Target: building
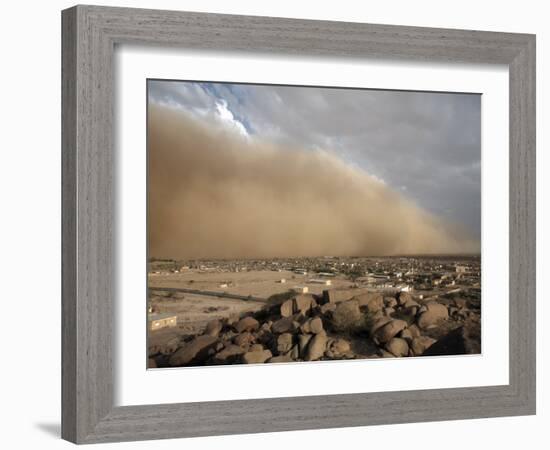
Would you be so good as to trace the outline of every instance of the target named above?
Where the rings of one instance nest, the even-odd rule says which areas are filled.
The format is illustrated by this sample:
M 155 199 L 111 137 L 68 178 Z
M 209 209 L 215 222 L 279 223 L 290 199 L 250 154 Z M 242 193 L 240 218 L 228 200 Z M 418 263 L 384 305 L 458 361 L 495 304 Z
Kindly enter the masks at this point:
M 308 293 L 309 291 L 308 287 L 306 286 L 296 286 L 292 289 L 296 292 L 302 294 Z
M 327 279 L 312 279 L 308 281 L 310 282 L 308 283 L 317 284 L 321 284 L 329 286 L 332 284 L 331 280 Z
M 149 330 L 152 331 L 158 330 L 164 328 L 175 327 L 177 324 L 177 316 L 170 314 L 149 314 L 148 317 Z

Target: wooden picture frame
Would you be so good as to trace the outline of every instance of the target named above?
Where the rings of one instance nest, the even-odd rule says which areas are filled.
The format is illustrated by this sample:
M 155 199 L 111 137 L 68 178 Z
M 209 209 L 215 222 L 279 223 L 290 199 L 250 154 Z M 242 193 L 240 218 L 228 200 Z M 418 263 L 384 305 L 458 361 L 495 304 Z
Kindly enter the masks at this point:
M 62 211 L 62 438 L 77 443 L 88 443 L 280 431 L 535 414 L 535 39 L 534 35 L 320 21 L 88 6 L 76 6 L 62 12 Z M 262 52 L 266 54 L 399 59 L 508 65 L 509 71 L 509 169 L 510 253 L 509 318 L 509 385 L 496 386 L 246 400 L 114 407 L 112 358 L 115 269 L 113 258 L 114 222 L 113 53 L 117 44 L 147 44 L 169 47 Z

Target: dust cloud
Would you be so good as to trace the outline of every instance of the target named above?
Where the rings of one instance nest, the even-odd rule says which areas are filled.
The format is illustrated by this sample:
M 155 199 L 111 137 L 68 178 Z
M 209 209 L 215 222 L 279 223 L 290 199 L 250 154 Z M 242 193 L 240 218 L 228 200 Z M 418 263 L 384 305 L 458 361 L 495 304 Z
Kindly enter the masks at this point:
M 327 151 L 282 147 L 251 137 L 242 136 L 222 125 L 200 121 L 183 112 L 151 103 L 148 107 L 148 249 L 149 257 L 186 259 L 197 258 L 259 258 L 332 255 L 347 256 L 472 253 L 480 250 L 480 242 L 470 238 L 456 226 L 445 222 L 425 211 L 363 170 L 350 166 Z

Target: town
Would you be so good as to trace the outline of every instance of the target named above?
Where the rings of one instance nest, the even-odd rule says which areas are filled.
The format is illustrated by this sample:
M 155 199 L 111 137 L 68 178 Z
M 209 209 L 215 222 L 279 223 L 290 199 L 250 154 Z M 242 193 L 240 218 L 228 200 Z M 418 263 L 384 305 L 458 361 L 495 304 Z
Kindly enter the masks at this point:
M 148 264 L 148 321 L 149 367 L 223 364 L 249 362 L 288 362 L 308 360 L 371 358 L 376 357 L 417 356 L 432 354 L 480 353 L 481 305 L 481 263 L 479 255 L 427 255 L 422 256 L 370 257 L 335 257 L 228 260 L 183 260 L 151 259 Z M 326 339 L 331 339 L 348 351 L 339 353 L 329 350 L 329 344 L 313 359 L 306 349 L 299 350 L 290 344 L 317 334 L 310 331 L 313 319 Z M 381 329 L 393 327 L 386 340 L 376 337 L 376 325 Z M 238 326 L 242 321 L 254 324 L 250 330 Z M 231 357 L 222 358 L 224 349 L 231 349 Z M 264 358 L 258 354 L 244 356 L 253 351 L 263 352 Z M 290 340 L 288 345 L 278 342 L 282 338 Z M 182 352 L 187 356 L 183 358 L 175 356 Z

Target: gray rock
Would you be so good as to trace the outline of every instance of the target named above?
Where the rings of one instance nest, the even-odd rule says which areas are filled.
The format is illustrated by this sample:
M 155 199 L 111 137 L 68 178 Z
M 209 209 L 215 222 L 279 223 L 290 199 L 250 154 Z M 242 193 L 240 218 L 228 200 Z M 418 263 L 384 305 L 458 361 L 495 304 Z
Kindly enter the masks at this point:
M 294 312 L 299 313 L 306 314 L 310 312 L 313 307 L 317 306 L 317 302 L 312 294 L 300 294 L 294 298 Z
M 427 336 L 420 336 L 413 339 L 411 344 L 411 348 L 415 356 L 420 356 L 430 347 L 436 342 L 436 340 Z
M 405 339 L 394 337 L 390 341 L 386 343 L 385 347 L 387 351 L 388 351 L 397 357 L 403 357 L 408 355 L 409 351 L 409 347 L 407 342 Z
M 239 315 L 237 313 L 233 313 L 226 319 L 226 323 L 228 326 L 232 326 L 236 324 L 240 319 Z
M 259 344 L 254 344 L 250 346 L 249 351 L 253 352 L 254 351 L 260 351 L 264 350 L 264 349 L 263 345 Z
M 173 353 L 179 348 L 181 344 L 181 340 L 180 337 L 174 337 L 166 342 L 165 344 L 160 345 L 159 350 L 160 353 L 164 355 L 169 355 Z
M 410 344 L 414 338 L 414 337 L 409 328 L 403 330 L 397 335 L 400 337 L 405 340 Z
M 307 347 L 304 360 L 308 361 L 312 361 L 320 359 L 324 355 L 326 348 L 327 342 L 327 338 L 326 334 L 322 333 L 321 334 L 317 334 L 312 337 Z
M 220 363 L 224 363 L 235 362 L 239 356 L 245 353 L 245 350 L 241 347 L 237 345 L 233 344 L 229 344 L 223 349 L 214 355 L 214 361 Z
M 328 341 L 326 350 L 325 355 L 330 358 L 339 358 L 350 357 L 352 356 L 351 347 L 350 343 L 346 340 L 342 338 L 335 338 L 337 339 L 332 339 Z
M 298 359 L 300 356 L 299 348 L 298 345 L 294 345 L 290 351 L 286 354 L 288 355 L 294 360 Z
M 233 342 L 237 345 L 243 347 L 243 346 L 247 346 L 254 342 L 255 340 L 254 336 L 249 332 L 244 332 L 234 337 Z
M 204 332 L 205 335 L 213 336 L 214 337 L 218 337 L 223 327 L 222 322 L 216 319 L 209 322 L 208 323 Z
M 419 303 L 418 303 L 412 299 L 410 299 L 406 301 L 402 306 L 405 308 L 418 307 L 418 308 L 420 307 Z
M 291 317 L 294 313 L 294 304 L 293 299 L 289 299 L 282 303 L 280 307 L 280 314 L 282 318 Z
M 413 324 L 406 329 L 411 333 L 411 334 L 413 338 L 421 336 L 421 332 L 417 325 Z
M 270 350 L 265 350 L 261 351 L 248 352 L 243 354 L 242 359 L 243 363 L 250 364 L 257 364 L 264 363 L 272 357 L 272 354 Z
M 202 362 L 202 360 L 208 356 L 209 350 L 213 348 L 218 341 L 216 337 L 206 335 L 202 335 L 194 338 L 190 343 L 186 343 L 171 356 L 168 363 L 172 366 L 181 366 L 193 363 Z
M 407 327 L 407 322 L 399 319 L 394 319 L 389 322 L 385 325 L 377 329 L 374 334 L 373 339 L 376 343 L 385 343 L 389 341 L 399 333 Z
M 456 307 L 459 308 L 466 308 L 468 304 L 467 299 L 461 298 L 456 298 L 453 300 Z
M 318 334 L 324 332 L 323 323 L 320 317 L 316 317 L 310 320 L 309 323 L 310 332 L 314 334 Z
M 434 327 L 440 324 L 444 320 L 448 319 L 448 312 L 447 308 L 443 305 L 438 303 L 433 302 L 425 305 L 426 311 L 422 312 L 419 316 L 417 320 L 417 325 L 422 329 L 426 329 Z
M 293 361 L 292 357 L 288 354 L 284 354 L 286 355 L 281 355 L 272 357 L 268 360 L 266 361 L 269 363 L 284 363 L 293 362 Z
M 298 337 L 298 345 L 299 353 L 300 357 L 304 358 L 306 353 L 306 351 L 308 344 L 313 336 L 310 334 L 300 334 Z
M 282 333 L 277 339 L 277 352 L 280 354 L 286 353 L 291 350 L 291 349 L 293 345 L 293 338 L 292 334 L 288 333 Z
M 395 358 L 395 356 L 391 353 L 383 349 L 379 349 L 379 353 L 382 358 Z
M 259 326 L 259 322 L 255 319 L 252 317 L 244 317 L 235 324 L 235 330 L 239 333 L 241 333 L 245 331 L 254 331 L 258 330 Z
M 382 294 L 375 292 L 366 292 L 361 294 L 354 297 L 353 299 L 358 301 L 360 307 L 364 307 L 369 313 L 373 313 L 379 311 L 384 307 L 384 303 Z
M 271 332 L 271 327 L 273 323 L 270 319 L 269 321 L 262 323 L 261 328 L 260 326 L 260 331 L 267 332 Z
M 310 323 L 311 325 L 311 319 L 307 320 L 300 326 L 300 329 L 301 333 L 306 334 L 311 333 L 311 328 Z
M 399 305 L 401 306 L 405 305 L 408 301 L 412 301 L 413 300 L 412 295 L 406 292 L 399 292 L 397 300 Z
M 371 325 L 369 331 L 371 335 L 372 337 L 376 331 L 380 328 L 392 321 L 392 318 L 385 316 L 383 316 L 379 318 L 374 320 Z
M 287 317 L 279 320 L 273 323 L 271 328 L 274 333 L 283 333 L 293 331 L 296 329 L 296 324 L 293 318 L 294 317 Z
M 336 304 L 334 303 L 326 303 L 320 306 L 320 310 L 321 314 L 325 315 L 329 313 L 334 311 L 336 308 Z
M 356 289 L 349 289 L 333 288 L 335 289 L 323 290 L 323 303 L 337 303 L 349 300 L 359 295 Z

